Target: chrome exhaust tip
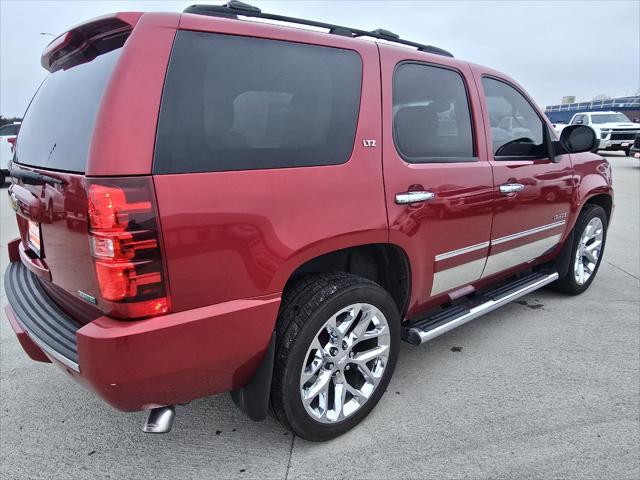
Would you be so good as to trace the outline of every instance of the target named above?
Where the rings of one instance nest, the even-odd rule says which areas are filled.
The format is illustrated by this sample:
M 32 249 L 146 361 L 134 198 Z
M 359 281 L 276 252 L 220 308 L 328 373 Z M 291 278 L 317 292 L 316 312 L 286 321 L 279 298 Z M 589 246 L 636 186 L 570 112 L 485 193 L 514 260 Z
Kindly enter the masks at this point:
M 166 406 L 164 407 L 155 408 L 149 411 L 147 420 L 143 428 L 143 432 L 148 433 L 168 433 L 172 428 L 175 418 L 175 406 Z

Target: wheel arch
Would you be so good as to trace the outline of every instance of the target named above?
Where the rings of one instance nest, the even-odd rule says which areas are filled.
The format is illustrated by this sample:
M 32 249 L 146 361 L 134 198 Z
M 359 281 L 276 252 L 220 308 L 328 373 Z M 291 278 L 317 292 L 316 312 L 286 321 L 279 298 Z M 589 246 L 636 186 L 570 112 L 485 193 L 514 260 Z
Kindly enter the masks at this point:
M 392 297 L 402 317 L 407 312 L 411 290 L 411 269 L 408 256 L 402 247 L 388 243 L 368 243 L 332 250 L 310 258 L 296 266 L 288 277 L 284 289 L 285 290 L 300 277 L 311 274 L 337 271 L 353 274 L 374 281 L 386 290 Z
M 613 199 L 611 195 L 607 193 L 594 193 L 585 200 L 581 209 L 582 210 L 588 205 L 599 205 L 604 209 L 607 216 L 607 222 L 610 221 L 613 210 Z
M 614 209 L 613 198 L 609 191 L 605 192 L 599 189 L 597 189 L 585 198 L 580 207 L 572 219 L 570 226 L 567 230 L 566 236 L 558 249 L 558 253 L 555 257 L 553 263 L 561 276 L 566 275 L 568 271 L 571 258 L 571 250 L 575 233 L 574 229 L 581 212 L 589 205 L 598 205 L 604 208 L 608 224 Z

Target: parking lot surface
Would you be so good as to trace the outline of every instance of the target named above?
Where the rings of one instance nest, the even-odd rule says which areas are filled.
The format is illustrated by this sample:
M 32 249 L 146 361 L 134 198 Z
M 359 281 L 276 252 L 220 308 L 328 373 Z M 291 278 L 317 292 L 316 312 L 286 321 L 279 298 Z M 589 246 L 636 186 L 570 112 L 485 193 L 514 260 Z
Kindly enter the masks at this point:
M 172 433 L 148 436 L 140 431 L 146 414 L 116 412 L 52 365 L 32 362 L 21 349 L 2 311 L 0 322 L 0 478 L 30 479 L 289 478 L 553 478 L 640 479 L 640 161 L 614 153 L 607 155 L 613 167 L 616 208 L 601 269 L 591 289 L 579 297 L 565 297 L 548 290 L 539 291 L 417 348 L 403 343 L 397 370 L 381 403 L 360 426 L 336 440 L 317 445 L 294 437 L 273 420 L 254 424 L 235 409 L 228 395 L 203 399 L 179 408 Z M 14 214 L 9 205 L 5 186 L 0 193 L 0 267 L 3 273 L 7 263 L 6 243 L 17 235 Z M 5 288 L 0 288 L 1 306 L 6 304 Z

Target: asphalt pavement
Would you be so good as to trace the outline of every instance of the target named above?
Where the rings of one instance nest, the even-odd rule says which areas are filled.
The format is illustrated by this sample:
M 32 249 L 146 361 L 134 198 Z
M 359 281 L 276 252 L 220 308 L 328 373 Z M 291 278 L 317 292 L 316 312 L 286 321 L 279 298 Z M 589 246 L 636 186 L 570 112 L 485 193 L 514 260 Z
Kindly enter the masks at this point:
M 0 326 L 0 477 L 4 479 L 67 479 L 258 478 L 262 479 L 335 478 L 433 478 L 640 479 L 640 161 L 614 153 L 607 155 L 613 167 L 616 207 L 602 266 L 590 290 L 578 297 L 565 297 L 548 290 L 538 291 L 417 348 L 403 343 L 397 368 L 386 394 L 371 415 L 358 427 L 336 440 L 317 445 L 294 437 L 272 419 L 258 424 L 245 418 L 225 395 L 199 400 L 179 408 L 172 433 L 152 436 L 141 432 L 146 413 L 118 413 L 50 364 L 32 362 L 21 349 L 2 309 Z M 10 208 L 5 185 L 0 192 L 0 267 L 3 273 L 7 263 L 6 243 L 17 235 L 14 214 Z M 0 300 L 3 308 L 7 299 L 0 282 Z

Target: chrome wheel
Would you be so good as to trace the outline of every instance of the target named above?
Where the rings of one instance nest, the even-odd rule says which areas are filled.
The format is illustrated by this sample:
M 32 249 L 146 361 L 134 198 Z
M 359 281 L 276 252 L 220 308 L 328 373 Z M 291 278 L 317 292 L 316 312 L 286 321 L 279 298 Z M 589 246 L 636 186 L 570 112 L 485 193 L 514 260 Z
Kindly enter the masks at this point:
M 585 284 L 593 274 L 595 270 L 602 251 L 602 246 L 604 233 L 603 224 L 600 218 L 594 217 L 589 222 L 585 228 L 579 241 L 574 264 L 574 275 L 576 282 L 580 285 Z
M 327 321 L 316 335 L 306 354 L 300 377 L 300 392 L 302 401 L 306 411 L 313 419 L 323 423 L 332 423 L 342 421 L 360 409 L 372 395 L 379 383 L 385 370 L 390 350 L 390 338 L 388 321 L 379 309 L 367 303 L 360 303 L 350 305 L 336 313 Z

